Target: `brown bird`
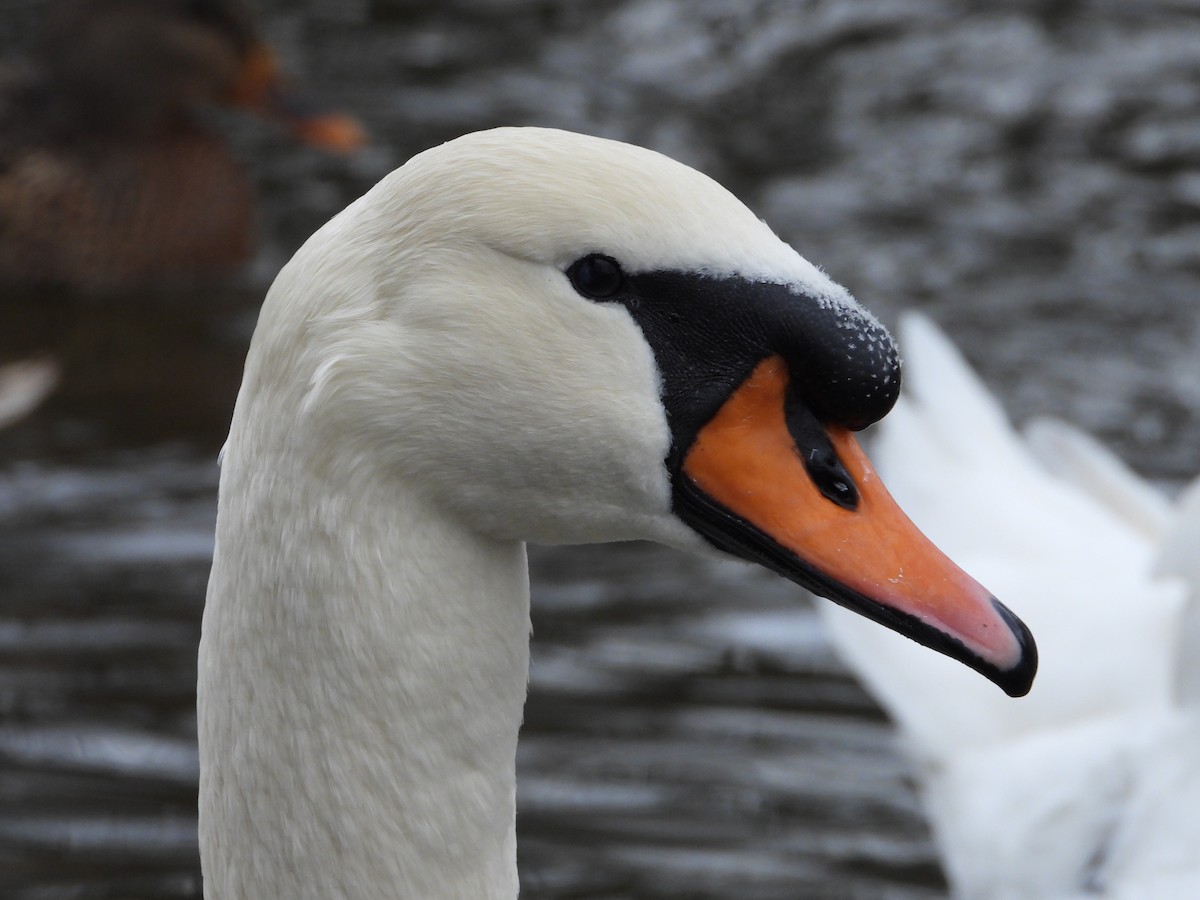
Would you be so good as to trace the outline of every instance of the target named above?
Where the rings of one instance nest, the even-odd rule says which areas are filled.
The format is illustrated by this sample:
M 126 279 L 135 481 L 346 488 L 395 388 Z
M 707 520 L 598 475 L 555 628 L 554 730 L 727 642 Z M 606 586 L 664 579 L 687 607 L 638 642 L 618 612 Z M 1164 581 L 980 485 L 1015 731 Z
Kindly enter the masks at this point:
M 347 151 L 363 143 L 363 130 L 347 116 L 315 112 L 285 82 L 248 9 L 238 0 L 69 0 L 55 7 L 33 60 L 0 78 L 0 283 L 111 286 L 168 274 L 202 272 L 235 264 L 247 258 L 254 244 L 254 196 L 249 181 L 224 141 L 196 121 L 195 111 L 210 106 L 240 107 L 283 123 L 301 139 L 331 150 Z

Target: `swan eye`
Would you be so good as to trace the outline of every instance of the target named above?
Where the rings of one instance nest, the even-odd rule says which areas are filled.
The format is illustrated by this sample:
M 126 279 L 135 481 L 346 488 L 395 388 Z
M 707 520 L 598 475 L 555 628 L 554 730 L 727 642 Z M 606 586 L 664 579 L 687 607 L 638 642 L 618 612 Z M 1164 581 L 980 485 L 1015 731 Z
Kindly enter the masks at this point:
M 625 278 L 619 263 L 610 257 L 594 254 L 580 258 L 567 269 L 567 274 L 575 290 L 583 296 L 593 299 L 607 299 L 617 294 L 624 286 Z

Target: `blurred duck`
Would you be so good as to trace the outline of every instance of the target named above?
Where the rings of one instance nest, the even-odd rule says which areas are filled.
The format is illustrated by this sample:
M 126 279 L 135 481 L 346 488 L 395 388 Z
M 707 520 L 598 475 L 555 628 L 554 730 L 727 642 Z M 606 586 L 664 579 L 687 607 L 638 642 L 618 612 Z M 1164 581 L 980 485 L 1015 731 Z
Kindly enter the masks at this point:
M 360 127 L 348 117 L 314 111 L 287 86 L 246 9 L 238 0 L 69 0 L 56 6 L 32 62 L 5 72 L 0 80 L 0 284 L 114 285 L 167 274 L 203 272 L 244 261 L 253 246 L 254 201 L 250 185 L 223 140 L 194 121 L 194 112 L 210 105 L 242 108 L 281 122 L 303 140 L 334 151 L 350 151 L 364 140 Z
M 937 658 L 881 629 L 860 628 L 857 618 L 824 604 L 835 645 L 896 721 L 919 770 L 922 792 L 955 894 L 964 898 L 1200 898 L 1200 724 L 1197 719 L 1200 631 L 1195 620 L 1200 584 L 1200 481 L 1174 507 L 1092 439 L 1059 421 L 1036 421 L 1022 438 L 946 337 L 929 320 L 913 315 L 903 322 L 900 338 L 906 354 L 906 393 L 881 426 L 875 458 L 892 491 L 919 527 L 1000 597 L 1019 604 L 1043 652 L 1038 684 L 1026 699 L 1001 703 Z

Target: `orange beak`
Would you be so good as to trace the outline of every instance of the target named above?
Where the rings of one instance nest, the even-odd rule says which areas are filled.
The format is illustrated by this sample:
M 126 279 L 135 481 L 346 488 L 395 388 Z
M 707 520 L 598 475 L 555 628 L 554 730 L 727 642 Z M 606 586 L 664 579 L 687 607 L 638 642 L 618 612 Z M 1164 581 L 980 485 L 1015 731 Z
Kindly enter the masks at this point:
M 789 372 L 783 359 L 775 355 L 762 361 L 701 429 L 683 458 L 677 501 L 679 516 L 718 547 L 764 564 L 804 586 L 981 672 L 1014 697 L 1029 691 L 1037 666 L 1036 648 L 1028 629 L 987 591 L 940 552 L 905 516 L 883 485 L 849 429 L 822 425 L 838 473 L 832 488 L 820 489 L 787 422 Z
M 281 121 L 302 140 L 323 149 L 339 153 L 349 153 L 365 145 L 367 137 L 365 130 L 357 120 L 344 114 L 314 109 L 306 98 L 290 85 L 280 71 L 274 53 L 264 45 L 260 44 L 250 48 L 230 95 L 230 103 Z

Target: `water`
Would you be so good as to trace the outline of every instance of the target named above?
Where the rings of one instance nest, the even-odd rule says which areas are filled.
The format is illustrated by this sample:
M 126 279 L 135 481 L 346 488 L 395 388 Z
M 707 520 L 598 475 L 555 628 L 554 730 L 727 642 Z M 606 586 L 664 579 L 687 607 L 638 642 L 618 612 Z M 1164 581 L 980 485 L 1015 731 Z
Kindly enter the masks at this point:
M 809 605 L 793 586 L 740 564 L 698 560 L 652 546 L 637 544 L 592 548 L 533 549 L 535 630 L 531 692 L 519 758 L 522 869 L 528 897 L 788 896 L 800 886 L 858 885 L 866 894 L 890 884 L 894 896 L 935 896 L 940 880 L 926 832 L 883 717 L 831 656 Z M 14 897 L 194 896 L 197 890 L 195 838 L 194 654 L 211 542 L 215 480 L 214 462 L 181 446 L 154 451 L 97 453 L 83 464 L 34 462 L 15 468 L 0 488 L 0 606 L 1 760 L 0 852 Z
M 314 227 L 411 152 L 468 129 L 509 122 L 552 124 L 626 137 L 697 163 L 733 186 L 789 238 L 890 320 L 904 307 L 921 306 L 946 323 L 1016 416 L 1056 412 L 1102 435 L 1143 473 L 1170 487 L 1200 467 L 1200 318 L 1195 239 L 1200 223 L 1196 144 L 1200 27 L 1172 5 L 1022 4 L 1004 13 L 935 3 L 523 2 L 276 4 L 265 19 L 272 38 L 327 98 L 363 115 L 378 145 L 351 162 L 314 156 L 260 126 L 219 118 L 263 186 L 264 251 L 242 279 L 215 285 L 165 285 L 98 297 L 6 296 L 0 317 L 57 304 L 65 320 L 63 390 L 33 418 L 0 438 L 0 898 L 176 898 L 200 894 L 195 841 L 194 655 L 211 544 L 216 457 L 258 302 L 275 269 Z M 532 685 L 518 762 L 522 896 L 612 898 L 940 897 L 946 889 L 891 726 L 828 650 L 808 600 L 793 586 L 749 567 L 694 559 L 647 545 L 532 549 L 534 620 Z M 37 19 L 38 2 L 0 9 L 0 34 L 13 47 Z

